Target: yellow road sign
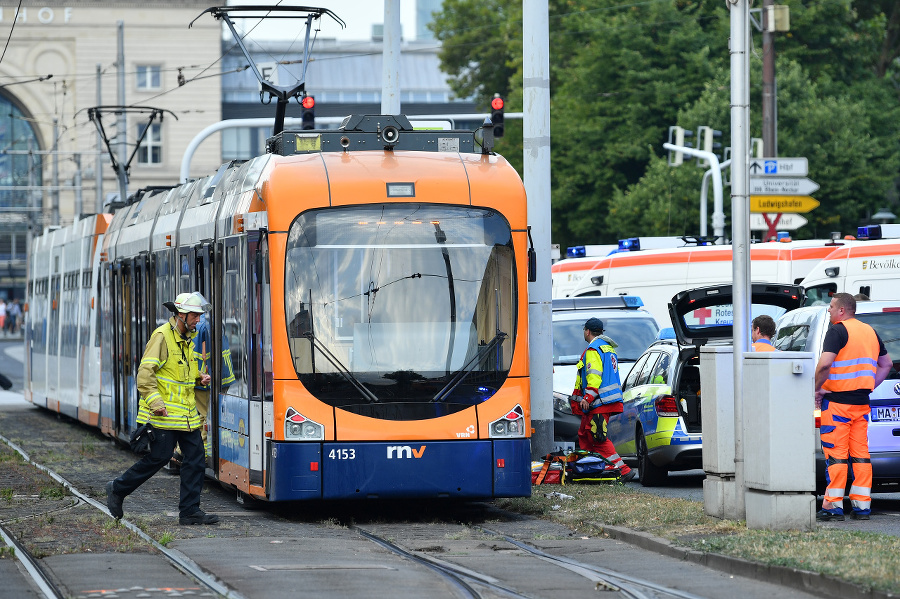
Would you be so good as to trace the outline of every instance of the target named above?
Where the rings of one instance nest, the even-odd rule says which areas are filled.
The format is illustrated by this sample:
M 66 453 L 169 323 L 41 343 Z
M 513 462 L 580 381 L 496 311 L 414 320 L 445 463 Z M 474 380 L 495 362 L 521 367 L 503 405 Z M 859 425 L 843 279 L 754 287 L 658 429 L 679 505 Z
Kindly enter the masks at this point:
M 755 213 L 806 213 L 816 208 L 820 205 L 819 201 L 809 196 L 769 195 L 750 195 L 750 212 Z

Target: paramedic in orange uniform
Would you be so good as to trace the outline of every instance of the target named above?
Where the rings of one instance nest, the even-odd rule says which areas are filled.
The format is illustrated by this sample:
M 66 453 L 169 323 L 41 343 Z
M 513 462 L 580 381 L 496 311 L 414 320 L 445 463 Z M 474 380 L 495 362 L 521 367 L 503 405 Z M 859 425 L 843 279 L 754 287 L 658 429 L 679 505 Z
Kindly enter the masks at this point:
M 626 482 L 634 478 L 635 474 L 631 468 L 624 463 L 606 434 L 609 415 L 623 412 L 623 406 L 617 359 L 613 344 L 609 339 L 602 336 L 603 324 L 599 318 L 589 318 L 584 326 L 584 339 L 589 344 L 578 363 L 575 387 L 570 402 L 573 414 L 581 416 L 581 424 L 578 431 L 579 448 L 602 455 L 621 471 L 621 482 Z
M 822 353 L 816 368 L 815 386 L 817 407 L 821 403 L 821 441 L 826 460 L 826 489 L 822 506 L 816 517 L 821 521 L 844 520 L 843 501 L 848 473 L 848 462 L 852 463 L 854 478 L 849 495 L 852 507 L 851 519 L 868 520 L 871 510 L 872 471 L 867 439 L 867 428 L 870 411 L 869 395 L 888 375 L 893 364 L 882 341 L 872 327 L 855 318 L 856 300 L 848 293 L 835 293 L 828 308 L 832 325 L 826 334 Z
M 765 315 L 760 315 L 752 320 L 751 329 L 752 351 L 757 352 L 770 352 L 775 350 L 771 340 L 775 334 L 776 328 L 775 322 L 771 316 Z

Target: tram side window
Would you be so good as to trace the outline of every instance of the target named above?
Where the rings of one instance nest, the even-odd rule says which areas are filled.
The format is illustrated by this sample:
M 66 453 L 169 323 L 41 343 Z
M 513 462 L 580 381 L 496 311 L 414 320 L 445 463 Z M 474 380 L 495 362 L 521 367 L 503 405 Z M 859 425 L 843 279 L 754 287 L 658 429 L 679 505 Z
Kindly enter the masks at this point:
M 191 262 L 187 253 L 183 253 L 180 257 L 179 286 L 178 293 L 189 293 L 196 290 L 193 287 L 193 282 Z
M 248 397 L 247 382 L 244 375 L 247 370 L 245 364 L 247 340 L 250 336 L 246 326 L 246 310 L 245 301 L 247 297 L 246 286 L 246 271 L 240 267 L 243 263 L 242 256 L 242 246 L 238 244 L 226 245 L 225 258 L 225 271 L 223 295 L 224 299 L 223 311 L 224 325 L 224 333 L 230 349 L 235 381 L 229 389 L 229 394 L 244 398 Z
M 156 312 L 157 316 L 156 321 L 156 326 L 162 325 L 166 322 L 169 315 L 168 311 L 162 308 L 163 303 L 170 301 L 177 295 L 172 288 L 172 284 L 171 259 L 169 251 L 164 250 L 156 253 Z
M 38 353 L 42 353 L 46 351 L 46 314 L 48 283 L 48 279 L 44 278 L 35 282 L 32 303 L 30 307 L 32 332 L 33 350 Z

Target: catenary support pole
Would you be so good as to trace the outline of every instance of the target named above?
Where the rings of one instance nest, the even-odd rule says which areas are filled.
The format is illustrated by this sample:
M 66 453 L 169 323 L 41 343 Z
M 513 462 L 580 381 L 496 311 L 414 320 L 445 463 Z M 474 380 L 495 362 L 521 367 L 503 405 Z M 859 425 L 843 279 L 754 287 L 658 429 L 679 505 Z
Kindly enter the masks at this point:
M 127 177 L 125 166 L 128 160 L 127 135 L 127 121 L 124 109 L 118 114 L 116 137 L 118 152 L 118 177 L 120 197 L 120 202 L 125 202 L 127 198 Z M 124 106 L 126 101 L 124 45 L 124 22 L 120 20 L 117 24 L 118 45 L 117 58 L 117 102 L 118 106 Z
M 529 340 L 529 355 L 531 379 L 531 420 L 534 431 L 532 438 L 532 457 L 539 457 L 548 454 L 553 448 L 551 287 L 550 276 L 551 270 L 550 247 L 551 243 L 550 124 L 549 31 L 548 20 L 548 0 L 524 0 L 523 9 L 523 138 L 525 185 L 527 196 L 528 221 L 536 254 L 537 280 L 529 284 L 528 294 Z
M 98 129 L 96 134 L 97 144 L 97 152 L 95 162 L 95 177 L 96 197 L 95 212 L 98 214 L 103 211 L 103 176 L 102 172 L 103 166 L 103 154 L 102 150 L 104 146 L 103 137 Z M 96 75 L 97 79 L 96 86 L 96 106 L 102 106 L 102 65 L 98 62 L 96 68 Z
M 731 197 L 732 201 L 733 303 L 733 342 L 735 449 L 735 487 L 738 516 L 743 519 L 745 512 L 744 487 L 744 441 L 742 436 L 743 420 L 743 353 L 749 351 L 750 306 L 749 231 L 749 0 L 730 0 L 730 42 L 732 157 Z
M 399 74 L 399 67 L 401 47 L 401 33 L 400 0 L 384 0 L 383 56 L 381 114 L 388 115 L 397 115 L 401 113 Z
M 52 203 L 51 214 L 51 224 L 57 226 L 60 224 L 60 214 L 59 169 L 59 162 L 58 141 L 59 137 L 58 126 L 58 119 L 53 117 L 53 122 L 52 132 L 53 136 L 52 155 L 52 181 L 53 189 L 51 192 Z

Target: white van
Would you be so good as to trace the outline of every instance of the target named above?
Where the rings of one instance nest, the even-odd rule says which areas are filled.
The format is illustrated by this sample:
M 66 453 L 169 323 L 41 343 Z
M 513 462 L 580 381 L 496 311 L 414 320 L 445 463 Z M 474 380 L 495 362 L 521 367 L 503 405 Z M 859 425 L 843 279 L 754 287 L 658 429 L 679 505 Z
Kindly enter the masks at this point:
M 872 300 L 900 300 L 900 239 L 882 239 L 873 241 L 858 241 L 835 249 L 808 273 L 800 284 L 806 289 L 807 297 L 805 305 L 829 305 L 831 295 L 838 292 L 844 292 L 852 294 L 864 294 Z
M 694 246 L 679 248 L 618 253 L 599 259 L 582 259 L 578 262 L 567 260 L 558 262 L 552 266 L 553 298 L 561 297 L 635 295 L 643 299 L 645 307 L 663 327 L 669 326 L 668 301 L 681 291 L 699 287 L 732 283 L 732 245 Z M 752 282 L 794 284 L 801 280 L 823 259 L 843 243 L 823 240 L 760 243 L 751 246 L 751 278 Z

